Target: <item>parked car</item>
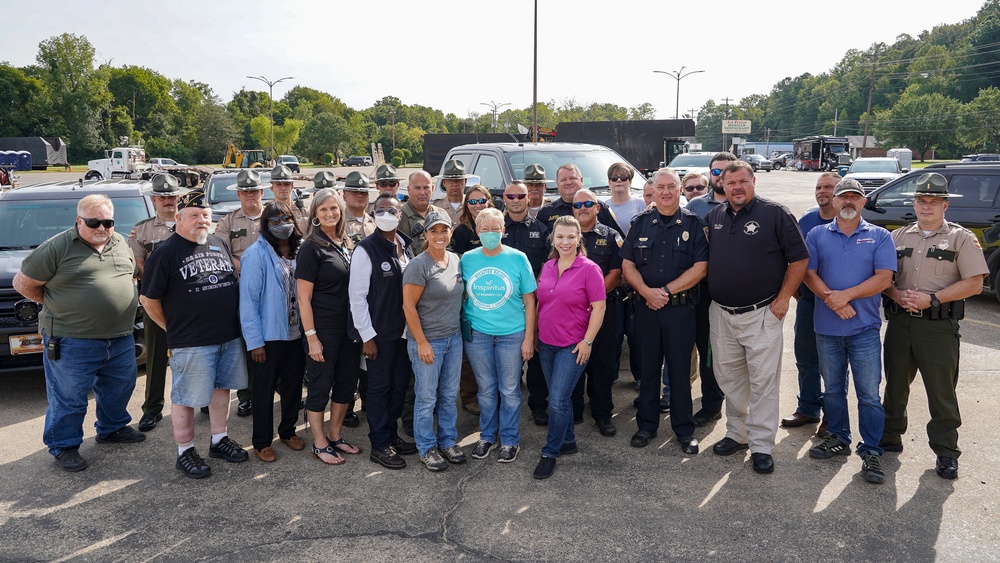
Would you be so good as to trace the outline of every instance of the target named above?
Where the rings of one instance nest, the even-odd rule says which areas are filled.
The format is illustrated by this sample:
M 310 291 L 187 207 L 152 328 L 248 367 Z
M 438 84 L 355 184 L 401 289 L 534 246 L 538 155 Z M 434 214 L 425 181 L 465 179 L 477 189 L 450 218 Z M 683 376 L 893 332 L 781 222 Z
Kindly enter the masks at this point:
M 344 160 L 341 164 L 341 166 L 369 166 L 373 165 L 372 157 L 366 156 L 353 156 Z
M 677 172 L 681 180 L 687 174 L 691 172 L 698 172 L 704 175 L 705 177 L 710 178 L 710 167 L 711 159 L 717 153 L 711 152 L 689 152 L 680 154 L 674 157 L 667 166 Z
M 976 154 L 966 155 L 961 158 L 961 162 L 981 162 L 1000 161 L 1000 154 L 984 153 L 986 154 Z
M 861 185 L 866 194 L 889 181 L 895 179 L 910 170 L 903 168 L 895 157 L 863 157 L 855 160 L 842 176 L 846 179 L 854 179 Z
M 769 172 L 773 170 L 773 162 L 759 154 L 744 154 L 739 157 L 739 159 L 749 163 L 755 172 L 762 170 Z
M 150 158 L 149 161 L 149 165 L 155 169 L 156 166 L 188 166 L 185 164 L 179 163 L 172 159 L 168 158 Z
M 784 168 L 788 166 L 789 161 L 793 159 L 793 154 L 788 152 L 784 153 L 781 153 L 772 158 L 771 157 L 772 165 L 772 170 L 778 170 Z
M 127 236 L 134 224 L 153 215 L 154 209 L 149 198 L 139 193 L 142 187 L 149 185 L 147 180 L 103 180 L 49 182 L 0 192 L 0 373 L 42 370 L 42 342 L 37 320 L 41 305 L 26 299 L 13 289 L 12 281 L 25 257 L 43 242 L 73 226 L 75 221 L 77 202 L 89 194 L 102 193 L 111 198 L 114 204 L 115 232 Z M 145 346 L 141 309 L 137 313 L 134 329 L 136 357 L 140 365 L 145 364 Z
M 300 173 L 300 165 L 299 161 L 297 157 L 293 155 L 278 155 L 278 163 L 286 166 L 292 171 L 296 173 Z
M 862 216 L 866 221 L 892 230 L 917 220 L 912 206 L 913 196 L 901 195 L 914 192 L 917 178 L 927 172 L 935 172 L 943 175 L 949 181 L 949 192 L 963 197 L 950 198 L 945 217 L 949 222 L 957 223 L 971 230 L 979 240 L 984 252 L 990 272 L 984 281 L 984 286 L 992 291 L 1000 298 L 1000 205 L 997 197 L 1000 186 L 1000 162 L 932 164 L 923 169 L 916 170 L 888 182 L 868 195 Z

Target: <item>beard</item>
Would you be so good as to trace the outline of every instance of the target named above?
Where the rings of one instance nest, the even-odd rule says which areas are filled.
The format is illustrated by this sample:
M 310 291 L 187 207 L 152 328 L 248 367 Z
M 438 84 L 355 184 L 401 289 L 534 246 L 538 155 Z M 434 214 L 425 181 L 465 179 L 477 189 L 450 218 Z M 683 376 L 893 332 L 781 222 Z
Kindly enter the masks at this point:
M 713 182 L 712 187 L 712 189 L 715 194 L 721 195 L 725 195 L 725 191 L 724 187 L 720 186 L 717 187 Z
M 839 213 L 839 217 L 847 221 L 851 221 L 855 219 L 858 215 L 857 210 L 851 207 L 843 207 Z

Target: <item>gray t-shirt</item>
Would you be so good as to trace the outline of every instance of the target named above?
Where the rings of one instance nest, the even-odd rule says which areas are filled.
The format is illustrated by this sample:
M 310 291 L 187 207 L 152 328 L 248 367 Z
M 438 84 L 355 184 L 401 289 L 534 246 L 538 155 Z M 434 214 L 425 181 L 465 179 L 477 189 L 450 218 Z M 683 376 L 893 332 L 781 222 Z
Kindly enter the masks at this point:
M 645 210 L 646 205 L 643 199 L 634 197 L 621 204 L 615 204 L 609 198 L 606 202 L 609 207 L 614 214 L 619 227 L 627 234 L 632 218 L 637 214 Z
M 403 285 L 411 284 L 425 287 L 417 304 L 417 310 L 423 332 L 429 341 L 453 336 L 460 331 L 460 315 L 464 285 L 461 273 L 459 256 L 451 252 L 446 252 L 448 262 L 446 267 L 440 267 L 426 251 L 411 260 L 403 275 Z M 408 326 L 405 337 L 412 338 Z

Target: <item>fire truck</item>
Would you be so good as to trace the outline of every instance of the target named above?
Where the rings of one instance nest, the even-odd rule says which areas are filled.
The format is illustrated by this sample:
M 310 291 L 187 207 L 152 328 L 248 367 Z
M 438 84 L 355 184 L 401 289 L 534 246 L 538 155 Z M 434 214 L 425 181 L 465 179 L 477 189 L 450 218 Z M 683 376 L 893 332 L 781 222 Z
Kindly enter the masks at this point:
M 849 140 L 845 137 L 835 137 L 827 135 L 818 135 L 793 140 L 793 162 L 796 169 L 813 171 L 818 170 L 824 171 L 835 170 L 839 165 L 851 165 Z

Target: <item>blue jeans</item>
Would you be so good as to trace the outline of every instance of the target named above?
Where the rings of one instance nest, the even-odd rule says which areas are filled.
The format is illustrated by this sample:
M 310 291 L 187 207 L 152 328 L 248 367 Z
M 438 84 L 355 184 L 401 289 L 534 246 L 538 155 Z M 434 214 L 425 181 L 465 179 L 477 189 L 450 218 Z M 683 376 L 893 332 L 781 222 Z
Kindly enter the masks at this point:
M 816 337 L 814 330 L 814 311 L 815 303 L 813 299 L 799 299 L 796 306 L 796 316 L 794 326 L 794 350 L 798 374 L 799 392 L 796 412 L 809 417 L 819 417 L 824 407 L 824 397 L 821 385 L 821 369 Z
M 575 442 L 573 412 L 571 395 L 586 365 L 576 364 L 577 355 L 572 351 L 575 346 L 559 347 L 539 342 L 539 354 L 543 372 L 549 391 L 549 418 L 546 444 L 542 449 L 542 456 L 557 458 L 561 446 L 565 443 Z
M 881 366 L 881 346 L 879 329 L 873 328 L 852 336 L 843 337 L 817 334 L 816 338 L 825 387 L 824 409 L 829 431 L 845 442 L 851 444 L 850 418 L 847 408 L 847 389 L 848 365 L 853 376 L 858 403 L 859 428 L 862 440 L 857 447 L 857 453 L 862 456 L 869 451 L 879 455 L 883 455 L 883 449 L 878 446 L 884 428 L 884 413 L 879 394 L 882 371 Z
M 480 439 L 496 444 L 499 425 L 500 443 L 504 445 L 519 446 L 519 429 L 521 402 L 520 381 L 522 361 L 521 348 L 524 338 L 524 331 L 504 336 L 493 336 L 472 330 L 472 342 L 464 342 L 465 351 L 474 373 L 479 388 L 477 395 L 480 408 Z
M 411 338 L 407 340 L 408 352 L 415 378 L 414 435 L 417 447 L 421 455 L 425 455 L 431 448 L 438 446 L 445 448 L 457 445 L 457 399 L 462 363 L 462 337 L 459 331 L 453 336 L 429 341 L 434 353 L 434 360 L 432 364 L 426 364 L 419 358 L 417 342 Z M 436 411 L 437 417 L 437 433 L 435 437 L 434 419 Z
M 88 407 L 88 392 L 94 390 L 97 420 L 95 424 L 98 436 L 106 436 L 123 428 L 132 421 L 127 411 L 127 405 L 136 384 L 137 370 L 135 359 L 133 335 L 110 339 L 59 338 L 60 358 L 54 361 L 44 354 L 43 359 L 48 404 L 43 432 L 43 441 L 52 455 L 57 456 L 64 450 L 80 447 L 83 439 L 83 423 Z M 47 349 L 50 337 L 43 332 L 43 345 Z

